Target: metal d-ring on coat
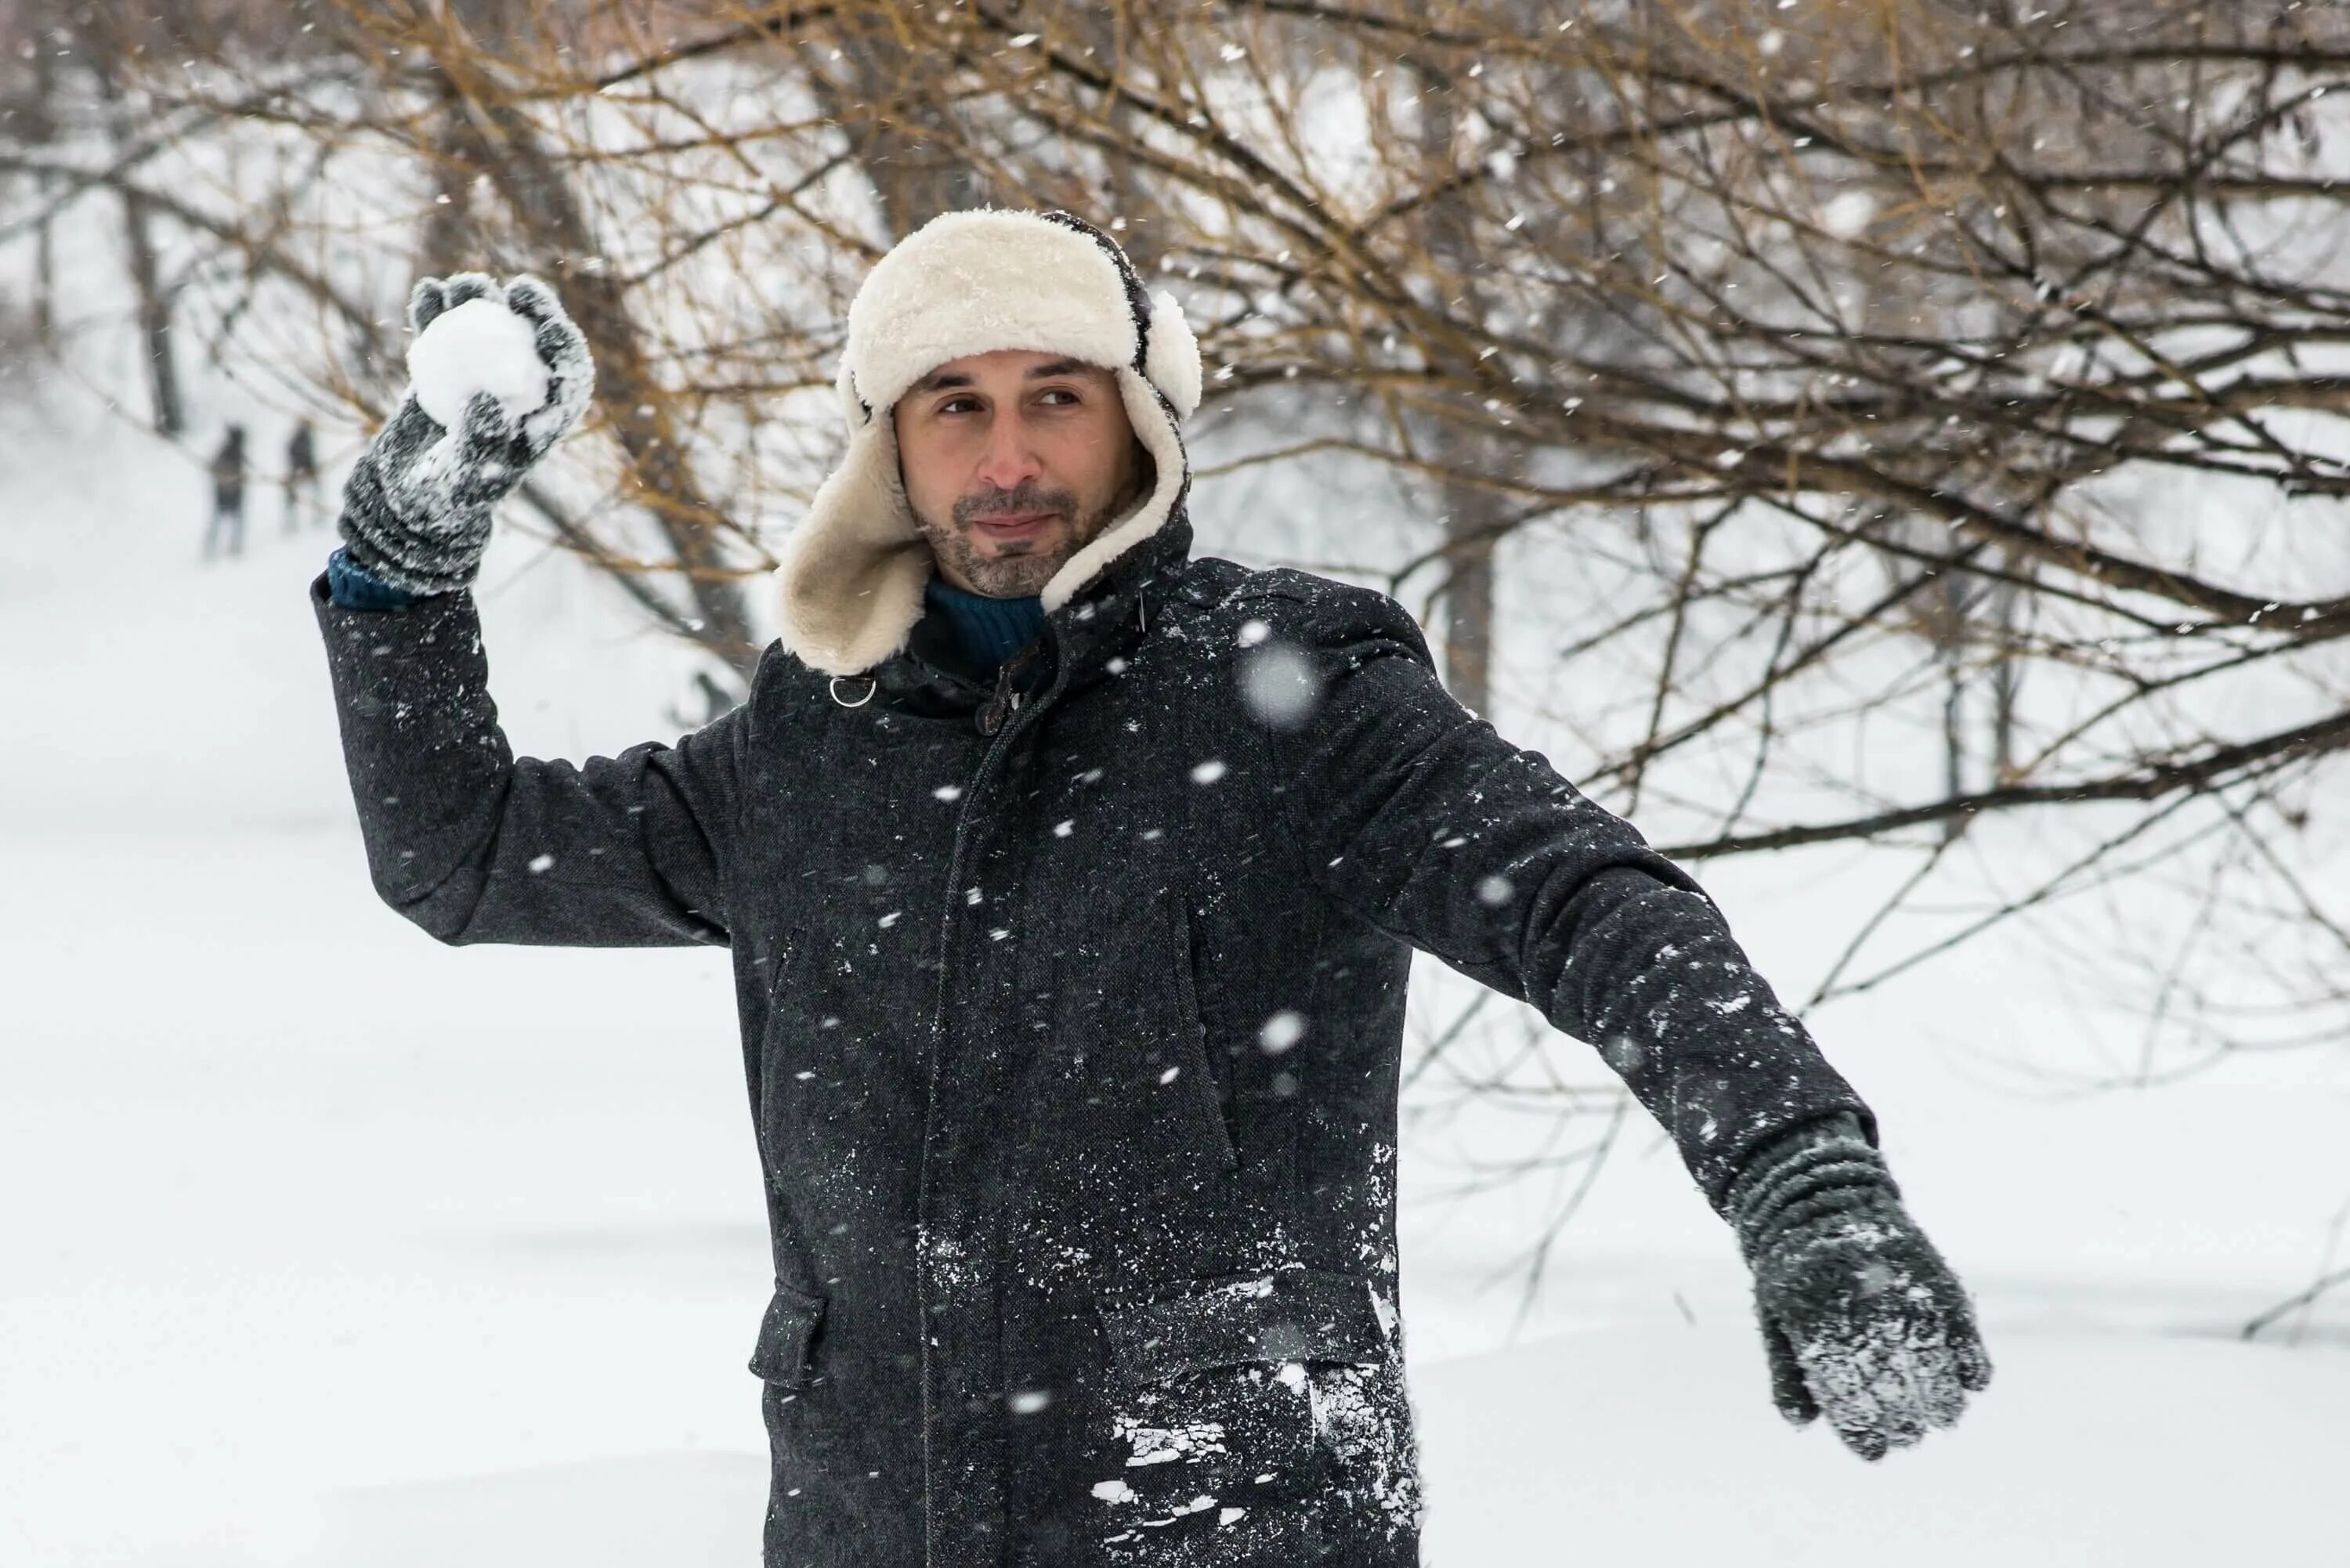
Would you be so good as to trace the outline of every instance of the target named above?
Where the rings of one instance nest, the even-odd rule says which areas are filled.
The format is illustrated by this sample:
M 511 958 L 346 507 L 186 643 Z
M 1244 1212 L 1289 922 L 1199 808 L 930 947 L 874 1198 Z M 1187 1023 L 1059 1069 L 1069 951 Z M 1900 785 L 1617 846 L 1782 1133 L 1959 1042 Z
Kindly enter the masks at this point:
M 1040 687 L 983 726 L 991 691 L 953 672 L 926 618 L 856 702 L 779 645 L 767 649 L 743 705 L 681 740 L 573 763 L 514 756 L 496 722 L 469 593 L 382 615 L 318 604 L 370 868 L 385 900 L 443 942 L 730 946 L 776 1282 L 754 1348 L 774 1466 L 766 1561 L 796 1568 L 1105 1568 L 1115 1563 L 1415 1564 L 1420 1507 L 1403 1367 L 1395 1220 L 1397 1097 L 1409 953 L 1419 947 L 1596 1045 L 1664 1127 L 1717 1209 L 1742 1157 L 1790 1127 L 1864 1106 L 1750 968 L 1709 900 L 1630 828 L 1446 694 L 1415 625 L 1390 598 L 1309 576 L 1195 558 L 1180 512 L 1048 617 Z

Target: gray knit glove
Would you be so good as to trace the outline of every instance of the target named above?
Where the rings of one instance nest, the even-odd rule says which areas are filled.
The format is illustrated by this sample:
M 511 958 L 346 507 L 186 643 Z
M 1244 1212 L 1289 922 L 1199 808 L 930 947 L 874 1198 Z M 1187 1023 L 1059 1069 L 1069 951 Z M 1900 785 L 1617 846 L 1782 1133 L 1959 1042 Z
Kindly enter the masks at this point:
M 1771 1369 L 1775 1404 L 1798 1427 L 1823 1414 L 1847 1447 L 1867 1460 L 1919 1441 L 1929 1428 L 1953 1426 L 1970 1392 L 1985 1389 L 1992 1373 L 1968 1295 L 1938 1251 L 1908 1214 L 1881 1155 L 1866 1141 L 1857 1117 L 1847 1113 L 1795 1128 L 1752 1156 L 1729 1189 L 1725 1209 L 1753 1273 L 1756 1306 Z
M 444 310 L 483 296 L 502 303 L 535 326 L 536 351 L 550 371 L 547 399 L 538 409 L 517 419 L 492 394 L 479 391 L 467 403 L 461 429 L 448 431 L 423 410 L 411 389 L 349 473 L 338 530 L 351 562 L 378 581 L 421 596 L 467 587 L 475 578 L 490 535 L 492 509 L 577 421 L 593 390 L 594 370 L 586 340 L 546 284 L 524 275 L 503 286 L 483 274 L 459 273 L 443 279 L 427 277 L 415 284 L 407 308 L 411 334 L 422 334 Z

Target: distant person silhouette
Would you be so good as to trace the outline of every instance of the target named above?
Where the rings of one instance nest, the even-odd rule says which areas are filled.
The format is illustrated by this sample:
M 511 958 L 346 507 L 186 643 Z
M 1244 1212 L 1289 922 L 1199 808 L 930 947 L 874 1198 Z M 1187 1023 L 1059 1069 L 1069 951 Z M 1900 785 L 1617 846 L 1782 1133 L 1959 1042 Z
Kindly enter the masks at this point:
M 287 442 L 282 483 L 284 532 L 290 535 L 298 531 L 302 516 L 307 515 L 314 525 L 323 526 L 328 519 L 322 503 L 320 479 L 317 462 L 314 427 L 306 417 L 296 422 Z
M 203 559 L 213 559 L 222 540 L 226 539 L 225 555 L 241 555 L 244 537 L 246 463 L 244 426 L 232 423 L 210 462 L 209 471 L 213 487 L 213 514 L 203 540 Z

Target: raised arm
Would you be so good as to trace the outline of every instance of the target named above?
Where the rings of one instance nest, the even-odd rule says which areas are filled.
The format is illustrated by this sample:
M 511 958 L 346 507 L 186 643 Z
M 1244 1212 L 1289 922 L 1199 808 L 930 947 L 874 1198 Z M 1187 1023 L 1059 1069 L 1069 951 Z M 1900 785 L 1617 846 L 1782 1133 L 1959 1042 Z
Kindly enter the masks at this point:
M 736 709 L 671 746 L 650 742 L 580 763 L 515 756 L 498 722 L 472 594 L 436 595 L 402 608 L 372 611 L 336 607 L 322 575 L 310 591 L 327 648 L 348 767 L 375 888 L 389 905 L 443 942 L 590 946 L 726 943 L 724 876 L 740 797 L 744 709 Z
M 726 942 L 724 874 L 741 795 L 740 709 L 671 746 L 650 743 L 582 763 L 514 757 L 489 694 L 479 619 L 472 594 L 495 504 L 577 420 L 593 383 L 586 341 L 543 284 L 521 277 L 504 288 L 479 274 L 421 281 L 411 297 L 414 381 L 346 483 L 339 531 L 345 542 L 310 591 L 328 655 L 345 752 L 375 886 L 388 903 L 442 941 L 602 946 Z M 512 407 L 514 389 L 544 382 L 544 397 Z

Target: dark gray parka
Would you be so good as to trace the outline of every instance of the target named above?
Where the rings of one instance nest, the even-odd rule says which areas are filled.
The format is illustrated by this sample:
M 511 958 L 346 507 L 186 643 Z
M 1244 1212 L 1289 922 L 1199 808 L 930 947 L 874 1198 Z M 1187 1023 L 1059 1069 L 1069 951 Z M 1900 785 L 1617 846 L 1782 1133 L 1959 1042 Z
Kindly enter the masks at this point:
M 1395 1198 L 1398 1081 L 1409 949 L 1421 948 L 1596 1046 L 1667 1130 L 1717 1209 L 1742 1156 L 1801 1122 L 1866 1108 L 1752 971 L 1710 901 L 1631 829 L 1445 693 L 1412 619 L 1388 597 L 1307 575 L 1195 558 L 1180 509 L 1048 618 L 1041 685 L 1023 701 L 954 675 L 931 619 L 866 679 L 830 679 L 771 646 L 741 707 L 681 740 L 573 763 L 513 757 L 491 701 L 475 604 L 461 593 L 389 613 L 339 609 L 314 585 L 370 869 L 385 900 L 443 942 L 729 945 L 773 1243 L 775 1293 L 754 1341 L 773 1461 L 768 1568 L 1069 1568 L 1139 1564 L 1414 1564 L 1420 1506 L 1399 1319 Z

